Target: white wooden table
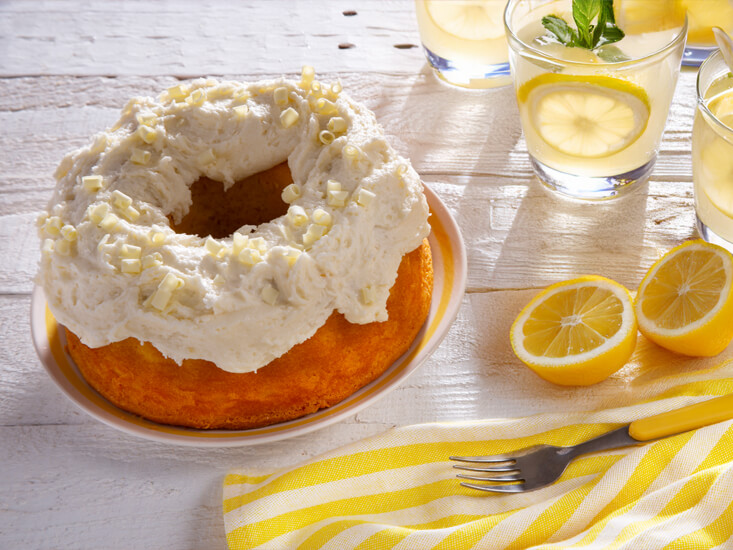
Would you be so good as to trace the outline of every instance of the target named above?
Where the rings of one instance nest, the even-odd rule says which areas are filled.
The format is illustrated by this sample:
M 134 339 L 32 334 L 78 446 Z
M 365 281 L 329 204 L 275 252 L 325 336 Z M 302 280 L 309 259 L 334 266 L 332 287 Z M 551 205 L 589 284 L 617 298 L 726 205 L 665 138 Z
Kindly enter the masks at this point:
M 653 180 L 631 197 L 603 204 L 577 204 L 547 194 L 532 176 L 512 90 L 465 91 L 440 84 L 426 65 L 419 42 L 410 0 L 380 2 L 363 0 L 236 2 L 199 0 L 159 3 L 136 0 L 114 2 L 13 0 L 0 3 L 0 384 L 0 548 L 225 549 L 220 497 L 222 477 L 231 466 L 267 467 L 290 464 L 394 426 L 431 421 L 516 416 L 548 411 L 599 408 L 624 401 L 635 374 L 633 364 L 603 383 L 587 388 L 562 389 L 541 381 L 513 357 L 507 335 L 513 317 L 539 287 L 580 274 L 599 272 L 634 289 L 660 252 L 694 236 L 690 148 L 695 71 L 682 71 Z M 55 167 L 65 152 L 85 143 L 89 135 L 112 124 L 128 97 L 155 93 L 181 79 L 205 75 L 250 79 L 286 74 L 295 78 L 303 64 L 313 65 L 326 81 L 340 78 L 349 93 L 375 111 L 388 136 L 450 208 L 465 237 L 468 253 L 468 288 L 458 318 L 439 350 L 401 387 L 359 414 L 311 434 L 268 445 L 210 450 L 165 445 L 131 437 L 99 423 L 76 408 L 52 383 L 35 354 L 29 331 L 30 296 L 39 253 L 34 219 L 50 197 Z

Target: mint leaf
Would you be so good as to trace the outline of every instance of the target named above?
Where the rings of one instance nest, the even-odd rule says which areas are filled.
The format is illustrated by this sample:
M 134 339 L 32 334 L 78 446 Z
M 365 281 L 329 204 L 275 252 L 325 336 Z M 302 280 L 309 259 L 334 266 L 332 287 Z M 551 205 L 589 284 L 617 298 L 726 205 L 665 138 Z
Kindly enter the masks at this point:
M 601 5 L 600 9 L 605 18 L 606 22 L 611 24 L 615 26 L 615 16 L 613 8 L 613 0 L 601 0 Z
M 573 0 L 572 5 L 573 18 L 578 30 L 573 29 L 566 21 L 556 15 L 550 15 L 542 18 L 542 24 L 560 43 L 569 47 L 578 47 L 593 50 L 606 44 L 617 42 L 626 35 L 615 23 L 615 16 L 613 10 L 613 0 Z
M 542 23 L 545 28 L 554 35 L 560 43 L 567 45 L 575 42 L 576 38 L 576 33 L 563 19 L 553 15 L 542 17 Z
M 607 28 L 606 25 L 606 14 L 605 10 L 601 9 L 598 16 L 598 20 L 595 26 L 590 26 L 593 28 L 592 41 L 592 45 L 591 50 L 595 45 L 599 44 Z
M 588 49 L 592 49 L 593 45 L 592 30 L 592 22 L 598 15 L 600 11 L 600 0 L 573 0 L 572 5 L 573 18 L 577 27 L 579 40 L 581 47 Z
M 630 60 L 630 59 L 621 49 L 616 46 L 612 45 L 606 45 L 599 48 L 596 52 L 599 58 L 609 63 L 613 63 L 622 62 Z
M 610 25 L 607 23 L 598 45 L 602 45 L 617 42 L 624 38 L 625 34 L 620 28 L 614 25 Z

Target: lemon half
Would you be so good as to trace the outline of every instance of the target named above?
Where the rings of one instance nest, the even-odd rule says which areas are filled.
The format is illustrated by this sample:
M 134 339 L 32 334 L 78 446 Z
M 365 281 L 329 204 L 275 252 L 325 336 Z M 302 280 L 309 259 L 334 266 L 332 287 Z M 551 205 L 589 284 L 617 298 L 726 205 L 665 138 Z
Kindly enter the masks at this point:
M 524 84 L 518 91 L 518 101 L 528 104 L 530 121 L 541 138 L 551 147 L 568 155 L 587 158 L 605 157 L 620 151 L 632 144 L 646 129 L 650 112 L 648 96 L 644 89 L 628 81 L 606 76 L 581 76 L 557 74 L 543 74 Z
M 465 0 L 425 0 L 425 6 L 428 13 L 437 27 L 458 38 L 468 40 L 488 40 L 504 36 L 503 18 L 503 9 L 506 3 L 501 0 L 475 1 Z
M 637 325 L 630 293 L 621 285 L 607 278 L 591 275 L 551 285 L 541 292 L 520 312 L 511 329 L 510 335 L 512 347 L 518 358 L 544 379 L 560 385 L 590 385 L 601 381 L 622 367 L 629 359 L 634 349 L 637 336 Z
M 635 308 L 640 330 L 646 337 L 665 348 L 682 354 L 694 356 L 711 356 L 720 353 L 733 339 L 733 256 L 725 249 L 701 240 L 687 242 L 671 250 L 653 265 L 641 283 L 635 302 Z

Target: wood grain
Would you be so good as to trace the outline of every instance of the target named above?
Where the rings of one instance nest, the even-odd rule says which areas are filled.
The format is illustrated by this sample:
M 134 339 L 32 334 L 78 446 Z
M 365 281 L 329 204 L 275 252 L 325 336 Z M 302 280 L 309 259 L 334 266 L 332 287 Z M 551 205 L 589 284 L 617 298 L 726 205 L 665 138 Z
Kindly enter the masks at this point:
M 303 64 L 318 65 L 322 70 L 411 72 L 424 61 L 421 49 L 395 46 L 419 45 L 416 22 L 410 1 L 357 2 L 268 0 L 264 2 L 234 2 L 183 0 L 172 3 L 151 3 L 144 0 L 117 2 L 99 2 L 24 0 L 0 3 L 0 51 L 7 52 L 0 68 L 0 75 L 13 76 L 60 74 L 83 75 L 215 75 L 239 73 L 258 75 L 271 73 L 273 66 L 286 73 L 298 73 Z M 343 15 L 350 8 L 358 13 L 354 16 Z M 342 44 L 352 44 L 351 49 L 338 48 Z

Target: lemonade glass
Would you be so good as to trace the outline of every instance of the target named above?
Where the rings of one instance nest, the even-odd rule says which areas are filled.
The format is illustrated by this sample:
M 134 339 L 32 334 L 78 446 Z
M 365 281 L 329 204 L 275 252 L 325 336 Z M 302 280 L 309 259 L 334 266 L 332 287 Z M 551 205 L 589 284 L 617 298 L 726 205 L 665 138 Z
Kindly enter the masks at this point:
M 569 47 L 549 38 L 540 20 L 547 15 L 555 15 L 569 22 L 573 21 L 571 0 L 510 0 L 505 13 L 505 22 L 510 51 L 510 62 L 516 91 L 521 123 L 532 165 L 537 176 L 548 187 L 570 197 L 581 199 L 607 199 L 627 192 L 646 179 L 652 171 L 674 91 L 685 44 L 686 22 L 684 16 L 673 25 L 623 27 L 618 16 L 617 21 L 626 34 L 622 40 L 593 51 L 576 47 Z
M 507 0 L 415 0 L 415 9 L 421 41 L 429 63 L 441 79 L 455 85 L 470 88 L 489 88 L 511 84 L 508 60 L 508 50 L 504 32 L 503 15 Z
M 733 77 L 720 52 L 716 51 L 700 67 L 697 80 L 697 105 L 693 127 L 692 144 L 694 195 L 697 224 L 700 235 L 706 240 L 733 250 Z
M 711 27 L 716 26 L 720 27 L 730 34 L 733 30 L 733 0 L 615 0 L 614 4 L 620 16 L 622 28 L 627 22 L 622 19 L 630 19 L 632 25 L 639 25 L 655 27 L 674 25 L 686 15 L 688 20 L 687 46 L 682 61 L 682 65 L 698 66 L 717 47 Z
M 713 25 L 720 27 L 729 34 L 733 34 L 733 0 L 669 0 L 678 4 L 687 11 L 688 25 L 687 47 L 683 59 L 683 64 L 696 66 L 706 59 L 716 46 L 715 40 L 712 30 Z

